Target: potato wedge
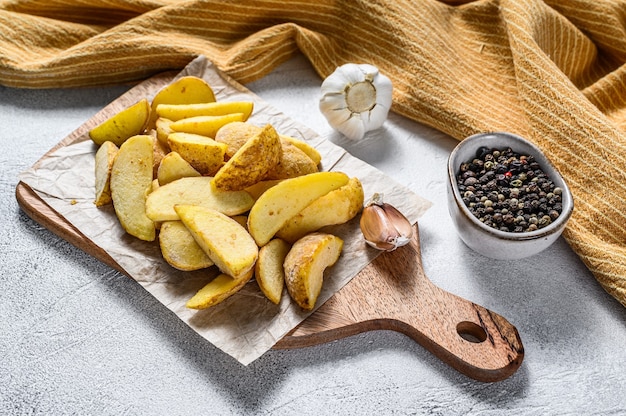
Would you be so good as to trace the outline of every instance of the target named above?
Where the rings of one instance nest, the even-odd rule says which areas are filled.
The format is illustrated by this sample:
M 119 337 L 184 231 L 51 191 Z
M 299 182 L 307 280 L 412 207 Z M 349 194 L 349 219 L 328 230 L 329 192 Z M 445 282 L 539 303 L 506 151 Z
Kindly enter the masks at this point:
M 112 141 L 105 141 L 96 152 L 95 159 L 95 205 L 99 207 L 111 203 L 110 179 L 113 163 L 119 149 Z
M 153 179 L 153 138 L 148 135 L 138 135 L 130 138 L 124 142 L 120 148 L 112 166 L 110 187 L 112 200 L 116 214 L 122 226 L 127 233 L 145 241 L 153 241 L 156 236 L 155 226 L 153 222 L 146 214 L 146 200 L 151 188 Z
M 202 175 L 196 170 L 176 152 L 169 152 L 162 160 L 157 171 L 157 178 L 160 185 L 164 185 L 178 179 L 185 177 L 197 177 Z
M 175 132 L 169 127 L 173 121 L 160 117 L 155 120 L 155 128 L 157 140 L 166 145 L 169 146 L 168 140 L 168 136 Z
M 242 214 L 243 215 L 237 215 L 231 216 L 231 218 L 238 222 L 241 226 L 247 229 L 247 216 Z
M 201 174 L 213 176 L 224 164 L 224 156 L 227 146 L 208 137 L 189 133 L 173 133 L 168 136 L 168 142 L 171 150 L 176 152 Z
M 150 190 L 148 194 L 152 193 L 160 187 L 160 185 L 158 181 L 158 179 L 153 179 L 151 183 L 151 185 Z
M 291 137 L 292 136 L 281 135 L 281 139 L 285 140 L 299 149 L 305 153 L 313 162 L 317 167 L 321 161 L 322 157 L 320 153 L 315 148 L 304 141 Z
M 236 278 L 252 270 L 258 256 L 258 247 L 246 229 L 233 219 L 215 210 L 205 207 L 189 205 L 176 205 L 175 209 L 181 220 L 198 244 L 215 264 L 221 272 Z
M 186 306 L 191 309 L 205 309 L 218 304 L 237 292 L 251 279 L 253 272 L 251 269 L 250 271 L 241 276 L 234 278 L 225 274 L 221 274 L 216 277 L 201 289 L 187 302 Z
M 268 124 L 246 142 L 226 163 L 215 175 L 213 180 L 213 184 L 217 189 L 229 191 L 242 190 L 262 180 L 270 171 L 274 169 L 279 162 L 282 153 L 280 140 L 278 135 L 274 128 Z
M 317 171 L 317 167 L 321 161 L 321 155 L 316 149 L 305 142 L 285 135 L 279 135 L 286 161 L 282 163 L 282 166 L 278 166 L 279 171 L 272 176 L 283 178 L 299 176 L 302 174 L 311 173 Z M 262 127 L 246 122 L 233 122 L 224 126 L 216 133 L 215 140 L 227 144 L 228 148 L 226 152 L 226 157 L 229 158 L 233 156 L 241 146 L 259 131 Z M 294 147 L 300 151 L 292 150 Z M 303 156 L 308 156 L 308 159 Z
M 156 113 L 160 116 L 174 121 L 199 116 L 219 116 L 234 113 L 243 113 L 243 121 L 246 121 L 252 113 L 254 106 L 253 101 L 218 101 L 192 104 L 161 104 L 156 107 Z
M 174 121 L 170 124 L 170 128 L 175 131 L 195 134 L 205 136 L 214 139 L 218 130 L 225 125 L 232 122 L 244 121 L 244 113 L 232 113 L 230 114 L 215 116 L 198 116 Z
M 256 201 L 250 211 L 248 218 L 248 230 L 254 239 L 260 247 L 266 244 L 290 219 L 301 211 L 312 202 L 323 195 L 348 183 L 349 178 L 344 172 L 318 172 L 298 177 L 284 180 L 264 192 Z
M 258 259 L 255 266 L 255 278 L 262 292 L 269 300 L 275 304 L 279 304 L 283 293 L 285 276 L 283 264 L 286 256 L 292 246 L 285 241 L 279 238 L 275 238 L 259 249 Z
M 163 257 L 170 265 L 179 270 L 188 271 L 198 270 L 210 267 L 214 264 L 213 262 L 197 243 L 190 232 L 181 221 L 166 221 L 161 226 L 159 234 L 159 244 Z
M 213 209 L 229 216 L 239 215 L 249 210 L 254 205 L 254 200 L 246 191 L 217 191 L 211 184 L 212 177 L 185 177 L 161 186 L 147 197 L 145 204 L 145 210 L 148 217 L 157 222 L 179 220 L 179 216 L 173 207 L 178 204 L 185 205 L 197 205 Z
M 267 174 L 266 179 L 269 180 L 291 178 L 308 174 L 318 172 L 317 164 L 301 150 L 286 140 L 281 138 L 281 147 L 282 151 L 279 163 Z
M 193 76 L 184 76 L 174 81 L 160 89 L 155 95 L 151 103 L 151 114 L 149 127 L 152 127 L 158 117 L 156 110 L 159 104 L 189 104 L 215 102 L 215 96 L 212 88 L 204 79 Z
M 143 133 L 150 117 L 150 105 L 147 99 L 142 99 L 136 103 L 118 112 L 100 124 L 89 131 L 89 136 L 96 144 L 101 145 L 106 141 L 110 141 L 119 146 L 130 137 Z
M 156 134 L 152 135 L 155 139 L 153 142 L 154 143 L 153 148 L 153 178 L 157 178 L 159 168 L 162 161 L 170 152 L 169 146 L 161 142 L 156 138 Z
M 266 191 L 277 184 L 283 180 L 264 180 L 259 182 L 244 189 L 251 195 L 254 200 L 256 200 Z
M 226 151 L 226 155 L 227 159 L 231 158 L 249 139 L 257 134 L 262 128 L 259 126 L 249 123 L 241 121 L 242 122 L 233 122 L 225 125 L 218 130 L 215 136 L 216 141 L 226 144 L 228 147 Z
M 314 201 L 287 222 L 275 235 L 291 243 L 292 243 L 310 233 L 330 225 L 342 224 L 354 218 L 363 207 L 364 199 L 364 195 L 362 185 L 358 178 L 352 177 L 347 184 L 324 195 Z
M 343 250 L 343 240 L 331 234 L 321 233 L 312 233 L 295 242 L 284 260 L 285 280 L 289 295 L 302 309 L 313 310 L 323 286 L 323 277 L 325 269 L 335 264 Z

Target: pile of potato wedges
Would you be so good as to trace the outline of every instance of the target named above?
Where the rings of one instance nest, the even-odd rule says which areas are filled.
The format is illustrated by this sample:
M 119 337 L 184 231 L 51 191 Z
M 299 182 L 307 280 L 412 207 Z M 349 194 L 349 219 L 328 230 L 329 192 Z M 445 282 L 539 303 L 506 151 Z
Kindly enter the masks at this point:
M 248 121 L 254 109 L 253 101 L 216 101 L 212 87 L 201 78 L 186 76 L 178 79 L 159 90 L 151 101 L 145 98 L 113 115 L 90 131 L 89 136 L 98 147 L 95 157 L 95 205 L 100 206 L 112 204 L 120 224 L 128 234 L 147 242 L 158 241 L 163 257 L 172 267 L 185 271 L 218 268 L 219 274 L 213 278 L 186 303 L 189 308 L 202 309 L 215 305 L 237 292 L 254 276 L 263 294 L 274 304 L 280 303 L 285 287 L 292 300 L 307 311 L 313 309 L 323 284 L 323 272 L 338 260 L 343 248 L 342 238 L 320 231 L 323 227 L 345 223 L 355 217 L 362 209 L 364 197 L 361 181 L 342 172 L 320 171 L 321 154 L 306 142 L 280 133 L 270 124 L 259 126 Z

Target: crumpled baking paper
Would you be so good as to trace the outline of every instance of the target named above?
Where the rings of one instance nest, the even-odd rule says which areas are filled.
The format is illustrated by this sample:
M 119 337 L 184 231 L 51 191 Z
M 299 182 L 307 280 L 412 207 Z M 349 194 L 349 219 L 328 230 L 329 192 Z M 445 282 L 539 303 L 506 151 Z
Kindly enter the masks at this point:
M 38 196 L 89 239 L 104 250 L 134 279 L 201 336 L 246 366 L 262 355 L 313 312 L 301 310 L 285 292 L 279 305 L 275 305 L 265 298 L 254 279 L 241 290 L 220 304 L 205 310 L 197 311 L 186 308 L 185 303 L 202 287 L 218 274 L 214 268 L 192 272 L 179 271 L 168 265 L 162 258 L 157 242 L 145 242 L 126 234 L 118 222 L 112 206 L 97 208 L 94 203 L 95 187 L 94 161 L 97 148 L 88 137 L 85 125 L 83 133 L 46 155 L 32 167 L 20 175 L 20 180 L 32 188 Z M 218 72 L 206 58 L 198 57 L 176 76 L 193 75 L 203 78 L 213 87 L 217 100 L 253 100 L 255 110 L 248 122 L 259 125 L 272 124 L 278 132 L 307 141 L 322 154 L 321 170 L 342 171 L 361 180 L 366 200 L 375 192 L 383 193 L 385 200 L 398 208 L 413 224 L 432 204 L 385 175 L 309 129 L 290 119 L 244 87 Z M 344 239 L 344 249 L 338 262 L 326 271 L 323 288 L 317 302 L 318 308 L 362 270 L 380 253 L 365 244 L 360 231 L 357 218 L 348 223 L 326 229 Z M 159 88 L 134 88 L 126 99 L 152 98 Z

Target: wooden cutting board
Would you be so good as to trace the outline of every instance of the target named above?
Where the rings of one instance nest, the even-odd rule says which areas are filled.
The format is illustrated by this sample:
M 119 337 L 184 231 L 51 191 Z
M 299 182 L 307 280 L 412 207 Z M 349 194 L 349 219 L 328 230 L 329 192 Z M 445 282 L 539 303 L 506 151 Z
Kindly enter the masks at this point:
M 479 305 L 440 289 L 430 281 L 423 271 L 417 223 L 412 243 L 393 252 L 381 254 L 327 302 L 276 344 L 275 348 L 296 348 L 316 345 L 372 330 L 394 330 L 409 336 L 444 362 L 467 376 L 480 381 L 491 382 L 506 379 L 520 367 L 524 354 L 522 343 L 516 328 L 503 317 Z M 21 182 L 16 187 L 16 200 L 27 215 L 60 237 L 120 272 L 126 273 L 107 253 L 82 234 L 42 200 L 25 184 Z M 63 140 L 48 153 L 75 142 L 88 130 L 131 103 L 171 81 L 176 73 L 163 73 L 141 83 L 113 102 Z

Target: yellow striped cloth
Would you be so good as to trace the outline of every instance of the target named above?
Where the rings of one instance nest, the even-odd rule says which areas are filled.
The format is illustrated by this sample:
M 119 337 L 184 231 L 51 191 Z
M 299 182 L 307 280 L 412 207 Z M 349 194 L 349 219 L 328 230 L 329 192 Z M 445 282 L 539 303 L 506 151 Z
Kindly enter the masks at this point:
M 571 186 L 577 207 L 563 236 L 608 293 L 626 306 L 626 41 L 626 0 L 487 0 L 469 1 L 405 0 L 211 0 L 0 0 L 0 84 L 13 87 L 38 88 L 111 84 L 139 80 L 162 70 L 181 68 L 199 54 L 207 55 L 217 66 L 243 84 L 262 77 L 300 49 L 323 78 L 344 62 L 372 63 L 394 82 L 393 111 L 438 129 L 459 139 L 478 132 L 504 130 L 523 135 L 538 144 L 549 156 Z

